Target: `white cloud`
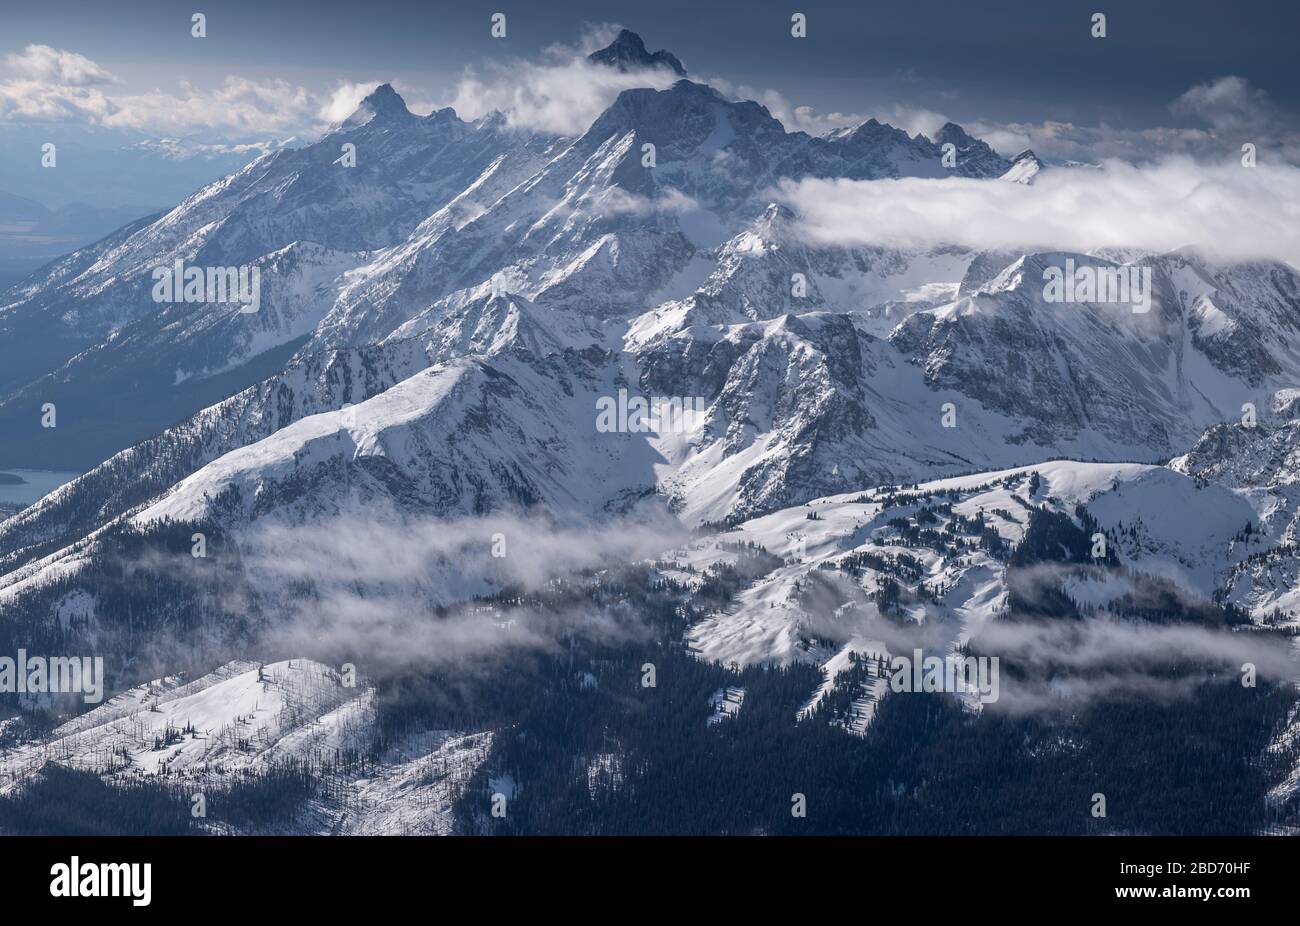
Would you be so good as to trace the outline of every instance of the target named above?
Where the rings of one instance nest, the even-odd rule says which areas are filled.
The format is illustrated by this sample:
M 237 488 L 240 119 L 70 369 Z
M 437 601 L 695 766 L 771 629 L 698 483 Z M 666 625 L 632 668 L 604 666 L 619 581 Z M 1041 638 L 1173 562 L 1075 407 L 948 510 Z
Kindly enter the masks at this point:
M 74 121 L 98 123 L 113 110 L 112 104 L 101 90 L 85 87 L 53 87 L 38 81 L 22 79 L 0 83 L 0 119 L 18 119 L 48 121 Z
M 125 90 L 114 76 L 89 58 L 74 52 L 42 45 L 28 45 L 22 53 L 4 59 L 9 78 L 0 83 L 0 120 L 72 122 L 166 134 L 182 134 L 203 130 L 244 141 L 254 136 L 287 135 L 319 131 L 329 122 L 321 117 L 348 95 L 349 89 L 365 85 L 345 84 L 326 99 L 285 80 L 254 80 L 231 74 L 215 87 L 200 87 L 183 80 L 173 89 Z
M 1129 696 L 1166 700 L 1190 696 L 1214 674 L 1235 673 L 1245 661 L 1255 664 L 1262 678 L 1272 681 L 1295 679 L 1298 661 L 1287 637 L 1273 634 L 1241 633 L 1190 623 L 1159 624 L 1121 619 L 1102 611 L 1081 620 L 997 620 L 983 625 L 971 640 L 975 653 L 998 658 L 1000 695 L 993 709 L 1020 713 L 1077 708 L 1099 699 Z M 943 653 L 950 642 L 942 622 L 902 623 L 882 615 L 875 603 L 865 599 L 862 589 L 827 575 L 818 582 L 833 583 L 833 592 L 824 597 L 814 593 L 801 602 L 808 631 L 833 641 L 878 640 L 891 654 L 906 655 L 918 647 L 930 654 Z M 1022 568 L 1018 585 L 1021 596 L 1062 588 L 1060 583 L 1075 576 L 1075 570 L 1057 563 Z M 1203 607 L 1205 602 L 1188 594 L 1184 603 Z
M 942 127 L 951 120 L 945 115 L 925 108 L 900 105 L 894 105 L 874 116 L 880 121 L 886 122 L 904 130 L 912 135 L 921 134 L 932 140 Z
M 818 242 L 920 246 L 951 244 L 990 249 L 1092 250 L 1102 246 L 1129 247 L 1159 252 L 1190 245 L 1229 259 L 1276 258 L 1300 267 L 1300 169 L 1289 166 L 1200 165 L 1185 157 L 1139 168 L 1118 160 L 1106 161 L 1103 170 L 1052 169 L 1043 173 L 1030 185 L 953 178 L 862 181 L 808 179 L 783 183 L 778 195 L 800 215 L 804 233 Z
M 1076 708 L 1089 701 L 1126 695 L 1161 700 L 1188 697 L 1209 678 L 1208 669 L 1235 673 L 1243 663 L 1254 663 L 1262 676 L 1271 680 L 1294 679 L 1296 672 L 1295 656 L 1284 636 L 1234 633 L 1191 624 L 1147 624 L 1097 615 L 1086 620 L 1034 622 L 994 621 L 984 627 L 975 641 L 979 652 L 998 656 L 1003 668 L 1013 666 L 1030 672 L 1025 676 L 1003 673 L 999 709 L 1021 712 L 1058 709 L 1066 705 Z M 1182 661 L 1201 667 L 1170 673 L 1169 667 Z M 1048 667 L 1054 670 L 1048 677 L 1036 671 Z
M 71 121 L 111 127 L 175 134 L 204 129 L 245 137 L 254 134 L 290 134 L 314 127 L 322 103 L 304 88 L 281 80 L 257 81 L 230 75 L 216 88 L 200 88 L 182 80 L 174 92 L 157 88 L 141 92 L 122 92 L 114 76 L 81 54 L 46 46 L 30 45 L 22 55 L 10 55 L 5 62 L 15 77 L 0 83 L 0 120 Z
M 649 507 L 625 518 L 563 525 L 544 518 L 517 517 L 505 514 L 447 520 L 406 518 L 394 509 L 355 511 L 312 525 L 261 525 L 241 542 L 241 559 L 268 606 L 278 614 L 269 645 L 283 651 L 364 653 L 371 670 L 450 664 L 469 671 L 479 662 L 522 650 L 552 647 L 563 636 L 577 632 L 587 637 L 614 638 L 645 633 L 634 612 L 620 622 L 617 608 L 590 606 L 571 613 L 512 610 L 508 627 L 490 606 L 455 609 L 442 618 L 431 615 L 432 606 L 453 604 L 505 589 L 538 591 L 586 571 L 640 561 L 683 543 L 690 535 L 674 518 Z
M 54 85 L 69 87 L 81 87 L 117 83 L 116 78 L 93 61 L 77 53 L 38 44 L 28 44 L 21 54 L 11 54 L 5 58 L 6 65 L 22 79 Z
M 107 126 L 154 131 L 177 132 L 201 128 L 240 133 L 292 133 L 313 122 L 317 117 L 319 102 L 305 88 L 280 80 L 256 81 L 231 75 L 216 89 L 202 89 L 182 81 L 178 94 L 156 89 L 145 93 L 116 96 L 111 99 L 112 110 L 98 121 Z
M 337 87 L 319 111 L 320 118 L 329 125 L 341 122 L 348 118 L 368 95 L 381 85 L 382 81 L 373 81 L 360 83 L 344 82 Z
M 1171 104 L 1172 111 L 1197 117 L 1218 131 L 1231 132 L 1256 129 L 1275 119 L 1277 113 L 1266 92 L 1251 86 L 1246 79 L 1236 76 L 1227 76 L 1191 88 Z
M 0 121 L 80 122 L 178 136 L 202 130 L 214 139 L 245 142 L 257 137 L 316 134 L 347 117 L 379 81 L 344 81 L 323 94 L 280 80 L 253 80 L 231 74 L 215 89 L 181 82 L 175 87 L 128 92 L 103 66 L 76 52 L 35 43 L 3 59 L 5 77 L 0 82 Z M 1189 89 L 1170 104 L 1171 113 L 1201 126 L 1118 128 L 1104 124 L 1092 126 L 1049 120 L 1040 123 L 963 121 L 966 129 L 1008 157 L 1028 147 L 1049 161 L 1122 159 L 1137 163 L 1180 155 L 1212 160 L 1234 157 L 1246 141 L 1256 145 L 1260 163 L 1300 163 L 1300 133 L 1264 92 L 1239 76 L 1225 76 Z M 511 60 L 489 64 L 484 71 L 467 70 L 442 105 L 452 105 L 462 118 L 475 119 L 499 109 L 512 126 L 566 135 L 580 134 L 624 90 L 637 87 L 667 88 L 677 77 L 666 69 L 624 73 L 586 61 L 587 52 L 607 44 L 619 28 L 613 24 L 587 25 L 577 45 L 550 45 L 538 61 Z M 793 103 L 777 90 L 757 88 L 714 77 L 706 81 L 732 99 L 752 99 L 764 105 L 789 130 L 818 135 L 875 118 L 910 133 L 932 137 L 950 117 L 927 107 L 897 102 L 853 112 L 827 111 Z M 429 112 L 433 102 L 411 103 L 412 112 Z
M 182 80 L 175 89 L 158 88 L 123 93 L 112 75 L 90 59 L 70 51 L 35 45 L 7 59 L 9 78 L 0 84 L 0 120 L 72 121 L 172 134 L 204 129 L 234 137 L 271 134 L 308 134 L 345 119 L 380 82 L 342 82 L 325 95 L 282 80 L 255 80 L 233 75 L 214 88 L 202 88 Z M 667 68 L 625 73 L 586 61 L 586 51 L 608 39 L 617 27 L 589 26 L 579 47 L 552 45 L 539 62 L 516 60 L 492 64 L 485 74 L 468 71 L 453 90 L 450 103 L 462 118 L 474 119 L 499 109 L 512 126 L 570 135 L 580 133 L 626 89 L 641 87 L 667 88 L 677 79 Z M 432 103 L 411 106 L 416 113 L 433 109 Z
M 595 213 L 606 216 L 623 215 L 649 216 L 656 214 L 680 214 L 694 211 L 699 208 L 698 202 L 693 198 L 677 190 L 669 189 L 656 198 L 651 198 L 631 193 L 618 187 L 608 187 L 601 191 L 593 202 L 588 204 Z
M 469 69 L 459 82 L 449 103 L 461 118 L 473 120 L 496 110 L 504 113 L 510 126 L 564 135 L 581 134 L 624 90 L 645 87 L 665 90 L 679 78 L 667 68 L 625 72 L 588 62 L 583 51 L 555 46 L 548 50 L 547 62 L 541 63 L 518 60 L 492 65 L 486 77 Z

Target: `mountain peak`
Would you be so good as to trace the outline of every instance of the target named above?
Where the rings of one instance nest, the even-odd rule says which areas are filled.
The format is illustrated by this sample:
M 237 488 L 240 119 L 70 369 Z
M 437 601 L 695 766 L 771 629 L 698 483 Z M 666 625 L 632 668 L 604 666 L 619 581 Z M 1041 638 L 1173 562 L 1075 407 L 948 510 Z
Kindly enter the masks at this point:
M 936 144 L 953 143 L 959 149 L 972 145 L 976 142 L 960 125 L 949 121 L 939 130 L 934 139 Z
M 428 115 L 424 117 L 427 122 L 436 123 L 451 123 L 460 121 L 459 117 L 454 108 L 450 107 L 444 107 L 440 109 L 433 109 Z
M 588 60 L 594 63 L 611 66 L 622 72 L 638 69 L 667 67 L 680 77 L 685 77 L 687 72 L 679 59 L 665 49 L 649 53 L 641 37 L 628 29 L 622 29 L 611 44 L 589 55 Z
M 796 213 L 787 205 L 779 203 L 770 203 L 766 207 L 758 223 L 765 227 L 770 228 L 788 225 L 797 219 Z
M 404 100 L 389 83 L 382 83 L 363 99 L 351 116 L 343 124 L 347 126 L 353 126 L 363 124 L 375 118 L 407 118 L 412 116 Z
M 1001 179 L 1024 184 L 1031 183 L 1036 175 L 1045 167 L 1032 150 L 1026 149 L 1011 159 L 1011 166 L 1001 177 Z
M 906 132 L 873 117 L 859 124 L 834 130 L 823 136 L 828 142 L 845 143 L 855 146 L 871 146 L 895 142 L 903 142 L 910 139 Z

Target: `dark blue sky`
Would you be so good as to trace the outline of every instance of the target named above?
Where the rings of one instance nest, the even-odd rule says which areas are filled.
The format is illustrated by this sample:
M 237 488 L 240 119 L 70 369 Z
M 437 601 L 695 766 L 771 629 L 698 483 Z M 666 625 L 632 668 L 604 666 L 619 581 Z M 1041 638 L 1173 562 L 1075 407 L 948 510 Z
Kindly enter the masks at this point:
M 1300 31 L 1300 4 L 1292 0 L 1125 0 L 1120 4 L 1097 0 L 958 0 L 822 2 L 751 0 L 745 2 L 589 0 L 561 2 L 401 2 L 397 0 L 316 0 L 306 4 L 275 0 L 131 0 L 101 4 L 47 0 L 7 5 L 0 53 L 12 53 L 30 41 L 76 51 L 130 82 L 162 84 L 184 77 L 204 82 L 234 71 L 252 77 L 280 76 L 300 83 L 392 77 L 437 93 L 468 66 L 498 55 L 533 55 L 552 42 L 572 42 L 583 22 L 615 22 L 641 32 L 651 49 L 669 48 L 695 73 L 779 90 L 796 102 L 827 110 L 860 111 L 895 98 L 936 107 L 958 119 L 1027 120 L 1055 119 L 1132 126 L 1171 122 L 1166 105 L 1190 86 L 1227 74 L 1241 75 L 1289 109 L 1296 109 L 1300 87 L 1294 44 Z M 201 43 L 188 40 L 188 16 L 197 7 L 209 17 L 209 39 Z M 509 15 L 510 35 L 504 42 L 488 38 L 487 16 L 497 9 Z M 789 39 L 789 16 L 793 9 L 809 15 L 809 39 Z M 1089 34 L 1089 18 L 1098 8 L 1109 16 L 1109 38 L 1094 41 Z

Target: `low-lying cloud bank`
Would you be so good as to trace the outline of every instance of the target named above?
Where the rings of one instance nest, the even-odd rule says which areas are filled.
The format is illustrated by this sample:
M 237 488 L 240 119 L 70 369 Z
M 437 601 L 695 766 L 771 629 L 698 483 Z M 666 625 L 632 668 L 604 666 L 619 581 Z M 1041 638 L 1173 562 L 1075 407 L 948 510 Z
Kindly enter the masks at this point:
M 1029 185 L 954 178 L 859 181 L 839 179 L 783 180 L 775 195 L 798 213 L 803 234 L 818 244 L 911 246 L 958 245 L 972 248 L 1089 251 L 1108 246 L 1165 253 L 1189 245 L 1210 255 L 1229 260 L 1279 259 L 1300 267 L 1300 168 L 1278 165 L 1201 165 L 1183 157 L 1140 168 L 1121 161 L 1106 161 L 1101 169 L 1059 168 L 1044 171 Z
M 473 671 L 522 651 L 551 649 L 569 632 L 610 641 L 643 637 L 647 631 L 639 615 L 615 611 L 580 598 L 561 609 L 511 609 L 508 619 L 497 608 L 464 606 L 441 615 L 434 609 L 504 590 L 534 592 L 584 572 L 650 559 L 686 540 L 687 531 L 673 517 L 649 508 L 637 516 L 561 526 L 547 519 L 497 515 L 465 519 L 400 518 L 396 513 L 358 512 L 313 524 L 264 526 L 240 542 L 241 560 L 271 624 L 261 644 L 278 653 L 311 653 L 349 659 L 372 675 L 424 666 Z
M 1300 677 L 1300 663 L 1290 637 L 1281 634 L 1188 622 L 1156 623 L 1121 618 L 1101 611 L 1082 619 L 994 620 L 982 624 L 970 640 L 972 654 L 997 660 L 996 694 L 988 709 L 1019 715 L 1069 713 L 1109 699 L 1135 698 L 1166 703 L 1192 697 L 1200 687 L 1213 680 L 1241 684 L 1249 664 L 1254 684 L 1293 682 Z M 942 657 L 952 652 L 954 624 L 940 615 L 914 624 L 884 615 L 862 590 L 839 575 L 817 576 L 811 592 L 801 599 L 807 631 L 840 643 L 855 643 L 864 650 L 911 658 L 917 648 L 927 656 Z M 1052 573 L 1063 579 L 1070 571 L 1046 565 L 1039 578 Z M 1187 605 L 1205 607 L 1205 602 L 1188 595 Z
M 581 571 L 648 559 L 684 541 L 689 535 L 677 520 L 649 509 L 641 516 L 559 526 L 548 519 L 497 515 L 463 519 L 401 518 L 397 513 L 358 513 L 304 525 L 267 525 L 254 530 L 240 545 L 244 564 L 263 586 L 280 587 L 309 582 L 319 590 L 425 586 L 445 590 L 438 603 L 445 603 L 504 588 L 538 590 L 552 580 Z

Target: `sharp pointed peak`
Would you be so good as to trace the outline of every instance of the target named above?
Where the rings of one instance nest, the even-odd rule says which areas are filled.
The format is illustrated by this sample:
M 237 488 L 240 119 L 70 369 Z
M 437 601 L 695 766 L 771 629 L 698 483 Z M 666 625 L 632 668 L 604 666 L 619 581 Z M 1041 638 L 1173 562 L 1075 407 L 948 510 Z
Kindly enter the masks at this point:
M 896 133 L 907 134 L 891 124 L 879 121 L 876 117 L 872 117 L 847 131 L 847 136 L 871 136 Z
M 363 124 L 377 118 L 414 118 L 403 99 L 390 83 L 385 82 L 379 85 L 364 98 L 353 113 L 343 124 L 348 127 Z
M 608 46 L 588 55 L 588 60 L 595 63 L 613 67 L 622 72 L 639 69 L 668 68 L 681 77 L 685 77 L 687 72 L 678 58 L 668 51 L 662 49 L 653 53 L 648 52 L 644 42 L 638 34 L 623 28 Z
M 948 121 L 941 128 L 935 136 L 934 140 L 936 143 L 951 142 L 958 144 L 969 144 L 976 141 L 963 127 L 956 123 Z
M 385 82 L 379 85 L 363 99 L 362 103 L 377 112 L 384 111 L 396 111 L 409 112 L 404 99 L 394 88 L 390 83 Z
M 644 53 L 647 51 L 643 39 L 636 33 L 626 28 L 620 28 L 615 38 L 607 48 L 626 48 L 632 51 Z
M 1045 166 L 1032 150 L 1025 149 L 1010 160 L 1008 169 L 1001 175 L 1001 179 L 1026 184 L 1032 183 L 1039 172 L 1043 170 Z
M 881 122 L 873 117 L 856 125 L 843 127 L 832 131 L 822 137 L 833 142 L 844 142 L 857 144 L 864 143 L 877 143 L 880 139 L 900 136 L 907 138 L 907 133 L 888 123 Z
M 476 119 L 473 124 L 480 129 L 491 131 L 499 131 L 508 128 L 509 124 L 509 117 L 503 112 L 499 110 L 494 110 Z
M 786 224 L 794 221 L 797 216 L 793 209 L 786 204 L 773 202 L 767 205 L 759 220 L 762 224 Z
M 373 102 L 383 100 L 393 100 L 404 105 L 404 100 L 390 83 L 385 82 L 378 85 L 364 98 L 366 102 Z

